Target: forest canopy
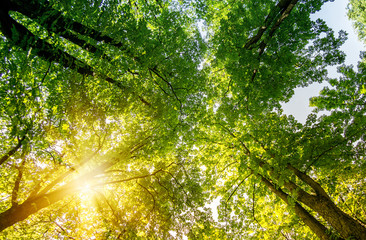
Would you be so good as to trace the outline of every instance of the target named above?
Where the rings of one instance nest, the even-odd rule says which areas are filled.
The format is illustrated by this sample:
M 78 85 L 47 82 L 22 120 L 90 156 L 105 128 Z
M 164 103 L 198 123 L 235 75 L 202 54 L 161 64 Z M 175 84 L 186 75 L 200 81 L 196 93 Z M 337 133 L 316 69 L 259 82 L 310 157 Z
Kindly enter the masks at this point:
M 347 38 L 347 32 L 334 33 L 322 19 L 312 20 L 309 16 L 318 11 L 327 0 L 125 0 L 4 0 L 0 12 L 0 129 L 2 137 L 0 143 L 0 237 L 6 239 L 358 239 L 366 239 L 366 135 L 366 59 L 363 53 L 357 67 L 344 65 L 345 55 L 340 48 Z M 284 114 L 281 105 L 291 99 L 295 88 L 307 86 L 315 82 L 329 84 L 309 102 L 315 108 L 304 124 L 297 121 L 293 116 Z M 361 40 L 365 42 L 366 0 L 349 0 L 348 16 L 352 20 Z M 340 78 L 330 78 L 326 69 L 337 65 Z M 217 216 L 211 205 L 219 202 Z M 327 109 L 328 115 L 316 114 Z

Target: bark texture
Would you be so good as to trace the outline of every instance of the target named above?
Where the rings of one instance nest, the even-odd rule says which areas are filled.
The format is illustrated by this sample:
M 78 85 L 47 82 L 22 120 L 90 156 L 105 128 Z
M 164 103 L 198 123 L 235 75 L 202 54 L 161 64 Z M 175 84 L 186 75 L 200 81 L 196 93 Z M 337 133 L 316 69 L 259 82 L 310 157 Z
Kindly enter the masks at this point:
M 306 225 L 322 240 L 327 240 L 331 239 L 328 233 L 327 232 L 327 228 L 323 225 L 315 218 L 305 209 L 298 203 L 296 201 L 294 207 L 295 212 Z M 260 176 L 262 182 L 274 193 L 279 197 L 287 204 L 289 204 L 288 198 L 290 196 L 284 192 L 280 188 L 276 188 L 274 184 L 270 182 L 271 181 L 262 176 Z
M 22 221 L 31 215 L 50 205 L 55 203 L 63 199 L 67 196 L 74 192 L 74 190 L 70 188 L 70 189 L 65 188 L 53 192 L 48 194 L 41 195 L 34 198 L 30 198 L 21 204 L 17 205 L 17 204 L 13 205 L 12 207 L 5 211 L 0 214 L 0 232 L 18 222 Z
M 305 173 L 296 168 L 290 164 L 287 164 L 287 168 L 299 179 L 306 185 L 308 185 L 316 194 L 311 194 L 303 190 L 299 185 L 288 179 L 284 183 L 283 187 L 291 193 L 296 192 L 297 198 L 296 200 L 304 204 L 318 214 L 336 230 L 343 239 L 356 239 L 361 240 L 366 239 L 366 227 L 336 206 L 334 202 L 318 182 Z M 279 180 L 281 173 L 276 172 L 274 168 L 259 158 L 258 163 L 263 170 L 267 165 L 271 176 L 275 180 Z M 267 187 L 279 197 L 287 203 L 287 200 L 282 197 L 276 189 L 273 189 L 266 184 Z M 268 152 L 269 150 L 261 144 L 263 149 Z M 260 142 L 255 139 L 256 142 Z M 300 216 L 298 212 L 298 216 Z

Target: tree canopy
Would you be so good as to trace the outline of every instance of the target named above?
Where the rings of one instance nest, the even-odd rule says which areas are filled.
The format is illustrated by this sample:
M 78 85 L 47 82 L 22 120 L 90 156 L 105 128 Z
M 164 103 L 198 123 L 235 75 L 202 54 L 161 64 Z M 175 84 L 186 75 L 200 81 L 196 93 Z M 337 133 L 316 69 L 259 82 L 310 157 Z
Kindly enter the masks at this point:
M 345 54 L 339 48 L 348 39 L 345 31 L 335 34 L 322 19 L 311 20 L 310 15 L 318 11 L 327 0 L 260 0 L 256 1 L 168 0 L 30 0 L 5 0 L 0 11 L 0 82 L 0 122 L 2 138 L 0 143 L 0 235 L 6 239 L 301 239 L 366 239 L 366 189 L 365 132 L 366 60 L 361 58 L 357 69 L 344 65 Z M 304 87 L 315 82 L 330 84 L 309 102 L 315 109 L 302 124 L 292 116 L 284 114 L 280 104 L 292 98 L 295 87 Z M 349 17 L 354 20 L 361 39 L 365 38 L 364 1 L 349 1 Z M 328 77 L 327 66 L 338 66 L 339 79 Z M 219 202 L 217 217 L 210 205 Z M 316 114 L 322 110 L 328 110 L 328 116 Z

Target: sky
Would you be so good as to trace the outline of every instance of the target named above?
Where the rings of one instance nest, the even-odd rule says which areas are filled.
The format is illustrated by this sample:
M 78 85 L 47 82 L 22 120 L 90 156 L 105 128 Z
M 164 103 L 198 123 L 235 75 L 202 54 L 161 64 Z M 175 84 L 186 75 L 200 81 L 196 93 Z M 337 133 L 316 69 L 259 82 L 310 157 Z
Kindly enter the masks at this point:
M 312 16 L 313 21 L 320 18 L 326 21 L 327 25 L 333 29 L 336 34 L 341 30 L 345 30 L 348 34 L 348 39 L 344 45 L 340 48 L 346 53 L 346 59 L 345 64 L 352 64 L 355 68 L 360 59 L 359 57 L 360 51 L 366 51 L 366 47 L 358 39 L 356 32 L 352 26 L 352 22 L 348 20 L 346 8 L 349 0 L 336 0 L 333 2 L 328 2 L 324 4 L 321 10 Z M 307 116 L 313 109 L 309 107 L 309 98 L 317 95 L 322 88 L 328 84 L 324 83 L 320 84 L 316 83 L 304 88 L 299 88 L 295 89 L 295 94 L 288 103 L 283 104 L 284 113 L 288 115 L 291 114 L 299 121 L 303 123 L 305 122 Z M 336 77 L 338 74 L 335 67 L 328 69 L 330 77 Z

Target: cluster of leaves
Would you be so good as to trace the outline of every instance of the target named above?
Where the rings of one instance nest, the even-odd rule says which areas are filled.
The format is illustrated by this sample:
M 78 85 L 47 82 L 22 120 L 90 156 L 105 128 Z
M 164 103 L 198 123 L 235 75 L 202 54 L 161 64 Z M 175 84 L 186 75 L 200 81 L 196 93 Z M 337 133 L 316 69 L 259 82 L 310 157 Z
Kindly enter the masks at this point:
M 354 21 L 354 25 L 356 29 L 360 39 L 364 41 L 366 40 L 366 16 L 365 12 L 366 8 L 366 2 L 363 0 L 358 0 L 360 1 L 355 0 L 351 0 L 349 1 L 348 10 L 348 17 L 352 20 Z

